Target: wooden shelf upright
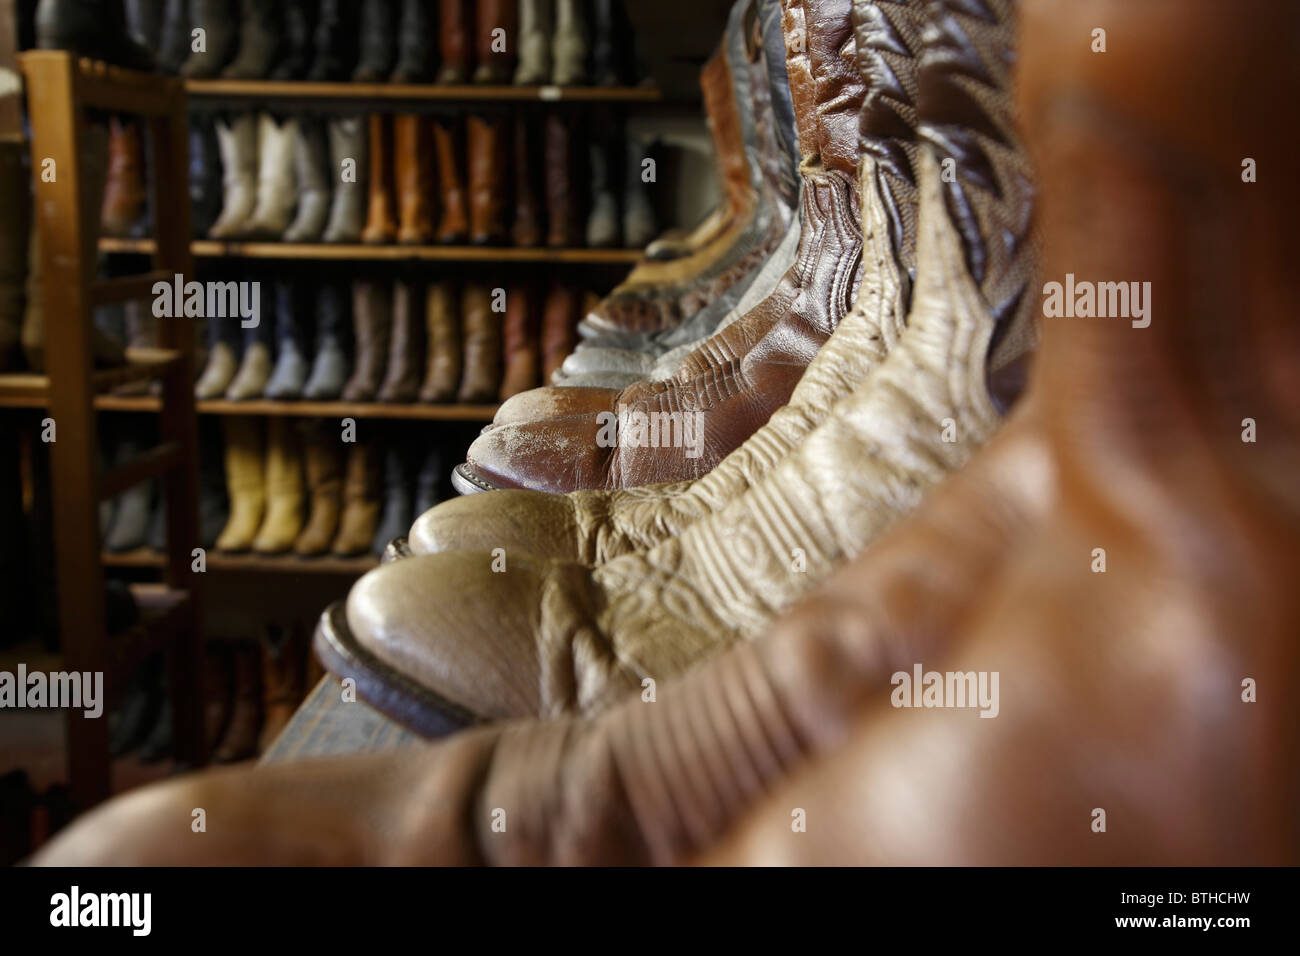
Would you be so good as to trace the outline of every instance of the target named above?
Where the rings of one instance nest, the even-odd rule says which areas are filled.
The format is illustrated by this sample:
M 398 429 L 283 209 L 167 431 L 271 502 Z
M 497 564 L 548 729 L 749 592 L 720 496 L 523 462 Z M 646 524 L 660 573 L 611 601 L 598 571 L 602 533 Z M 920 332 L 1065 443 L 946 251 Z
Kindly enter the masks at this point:
M 178 758 L 196 767 L 206 761 L 202 716 L 201 575 L 191 571 L 191 551 L 198 539 L 198 433 L 194 393 L 194 323 L 184 318 L 161 320 L 161 349 L 129 353 L 126 368 L 95 372 L 91 351 L 92 309 L 101 304 L 149 297 L 154 280 L 192 274 L 187 159 L 187 94 L 180 80 L 119 70 L 60 51 L 38 51 L 20 56 L 28 98 L 46 318 L 46 376 L 25 376 L 30 398 L 43 398 L 57 429 L 51 450 L 55 559 L 64 668 L 73 672 L 102 672 L 109 701 L 126 689 L 132 669 L 160 649 L 167 652 Z M 87 209 L 82 155 L 91 111 L 130 113 L 145 118 L 153 144 L 152 202 L 157 230 L 152 269 L 141 275 L 107 281 L 95 279 L 99 209 Z M 151 478 L 159 480 L 165 497 L 167 536 L 162 585 L 137 589 L 142 623 L 123 636 L 107 634 L 98 510 L 100 501 Z M 96 396 L 129 380 L 160 379 L 159 446 L 105 475 L 97 464 Z M 103 718 L 86 720 L 79 709 L 68 712 L 67 744 L 72 795 L 83 810 L 109 796 L 111 786 L 107 707 Z M 55 177 L 46 183 L 40 174 L 46 160 L 54 160 Z

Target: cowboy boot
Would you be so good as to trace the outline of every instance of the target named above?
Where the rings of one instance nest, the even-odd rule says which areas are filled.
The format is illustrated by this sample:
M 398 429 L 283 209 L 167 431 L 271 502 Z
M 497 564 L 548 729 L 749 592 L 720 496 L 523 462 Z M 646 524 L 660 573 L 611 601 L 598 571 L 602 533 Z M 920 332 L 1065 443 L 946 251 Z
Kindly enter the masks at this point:
M 643 141 L 635 138 L 628 138 L 625 153 L 626 160 L 623 197 L 623 245 L 628 248 L 647 248 L 655 236 L 656 220 L 654 208 L 650 200 L 643 165 L 647 150 Z
M 414 519 L 414 487 L 416 475 L 407 449 L 391 445 L 385 454 L 383 502 L 382 512 L 371 548 L 373 554 L 382 555 L 390 542 L 405 535 Z
M 180 75 L 190 79 L 208 79 L 217 77 L 234 57 L 239 47 L 239 34 L 236 28 L 238 14 L 234 0 L 189 0 L 190 54 L 180 67 Z M 204 31 L 197 38 L 194 31 Z
M 555 22 L 552 52 L 553 62 L 552 83 L 559 86 L 583 85 L 588 82 L 587 58 L 589 53 L 588 32 L 583 0 L 555 0 Z
M 228 401 L 247 401 L 262 397 L 274 366 L 273 358 L 274 326 L 268 322 L 245 330 L 243 352 L 238 371 L 224 395 Z
M 156 483 L 151 481 L 136 484 L 117 497 L 112 520 L 104 536 L 104 548 L 111 553 L 122 553 L 142 548 L 146 544 L 151 507 L 156 491 Z M 115 466 L 120 467 L 138 458 L 141 452 L 151 446 L 147 426 L 142 427 L 140 421 L 118 423 L 122 433 L 114 452 Z
M 340 557 L 353 557 L 367 553 L 371 547 L 379 519 L 381 490 L 380 459 L 377 446 L 372 443 L 352 443 L 348 450 L 342 497 L 343 507 L 339 528 L 331 548 L 333 554 Z
M 303 80 L 310 66 L 313 49 L 313 20 L 316 4 L 308 0 L 288 0 L 283 9 L 283 56 L 271 72 L 270 79 L 274 81 L 290 81 Z
M 497 117 L 482 117 L 471 115 L 466 119 L 468 150 L 469 184 L 470 242 L 476 245 L 491 245 L 503 243 L 506 234 L 505 203 L 507 191 L 506 152 L 504 120 Z
M 421 358 L 424 354 L 424 321 L 418 313 L 418 302 L 422 301 L 421 291 L 412 282 L 398 281 L 394 288 L 392 325 L 386 375 L 377 395 L 377 401 L 388 403 L 408 403 L 416 401 L 420 388 Z
M 221 214 L 208 233 L 211 238 L 221 240 L 236 238 L 243 234 L 255 211 L 258 196 L 259 118 L 256 113 L 242 113 L 227 122 L 216 120 L 216 132 L 220 150 L 223 173 L 223 204 Z
M 425 457 L 420 467 L 417 477 L 415 512 L 417 516 L 433 508 L 441 499 L 440 488 L 443 471 L 443 461 L 441 451 L 435 447 Z M 407 529 L 403 529 L 404 535 Z
M 321 288 L 317 301 L 317 326 L 315 339 L 316 353 L 308 379 L 303 389 L 304 398 L 314 401 L 330 401 L 339 397 L 346 382 L 349 366 L 349 358 L 346 351 L 348 327 L 350 323 L 349 306 L 349 291 L 339 284 L 331 282 Z
M 350 597 L 350 636 L 369 649 L 379 624 L 389 646 L 428 651 L 419 664 L 402 665 L 427 677 L 430 666 L 476 674 L 474 689 L 442 680 L 433 690 L 451 703 L 448 711 L 503 717 L 520 699 L 482 691 L 488 678 L 463 619 L 443 627 L 397 620 L 384 610 L 385 595 L 419 573 L 429 581 L 457 567 L 456 593 L 486 593 L 484 607 L 501 601 L 493 589 L 507 587 L 517 600 L 526 579 L 548 589 L 542 623 L 496 630 L 481 655 L 512 662 L 499 673 L 514 686 L 540 686 L 537 713 L 596 709 L 638 685 L 643 675 L 667 676 L 756 633 L 919 501 L 924 491 L 964 464 L 1000 423 L 988 376 L 1021 355 L 1003 350 L 1000 342 L 1025 342 L 1034 249 L 1029 232 L 1032 188 L 1009 106 L 1012 12 L 1003 5 L 992 23 L 930 7 L 918 87 L 934 93 L 919 103 L 922 140 L 916 285 L 906 332 L 860 386 L 746 493 L 647 551 L 623 555 L 592 570 L 516 555 L 508 575 L 493 574 L 490 562 L 470 552 L 416 556 L 361 580 Z M 823 94 L 830 83 L 842 89 L 848 64 L 837 60 L 849 34 L 848 5 L 829 0 L 816 9 L 818 28 L 808 33 L 813 76 Z M 819 94 L 817 162 L 806 166 L 805 194 L 848 187 L 837 167 L 843 146 L 836 133 L 844 118 Z M 949 210 L 944 185 L 952 185 L 980 223 L 981 248 L 970 259 Z M 961 62 L 978 65 L 990 81 L 977 87 L 959 85 L 965 102 L 952 100 L 955 77 L 948 37 L 969 36 Z M 953 185 L 941 182 L 942 161 L 954 144 L 996 158 L 988 169 L 964 168 Z M 564 682 L 547 683 L 587 653 L 589 639 L 614 649 L 588 666 L 586 657 Z M 705 444 L 683 424 L 677 454 L 688 455 Z M 583 636 L 554 650 L 555 626 Z M 838 260 L 835 247 L 822 246 L 812 254 L 816 261 Z M 1007 301 L 1020 304 L 1009 313 L 999 306 Z M 529 683 L 535 660 L 538 684 Z
M 542 213 L 537 183 L 537 166 L 533 147 L 532 130 L 528 121 L 522 113 L 516 116 L 514 123 L 513 177 L 514 189 L 514 214 L 510 233 L 514 246 L 524 248 L 540 246 L 543 240 Z
M 542 357 L 541 361 L 542 381 L 549 382 L 577 345 L 576 323 L 579 311 L 577 290 L 557 282 L 552 285 L 545 302 L 542 318 L 541 333 Z
M 156 68 L 153 53 L 129 33 L 123 0 L 38 0 L 35 11 L 36 46 L 41 49 L 68 50 L 80 56 L 116 65 L 127 69 L 148 72 Z
M 425 403 L 447 403 L 455 400 L 462 369 L 462 349 L 457 297 L 453 285 L 445 280 L 429 283 L 426 296 L 426 312 L 427 369 L 418 400 Z
M 592 0 L 592 53 L 593 73 L 595 85 L 609 87 L 621 86 L 627 82 L 628 66 L 634 59 L 630 34 L 631 28 L 627 21 L 623 0 Z
M 136 224 L 143 216 L 146 202 L 143 131 L 138 124 L 115 119 L 110 122 L 109 145 L 109 165 L 101 217 L 101 229 L 104 236 L 121 237 L 129 235 Z
M 320 0 L 314 36 L 314 58 L 307 75 L 309 82 L 338 82 L 348 79 L 357 59 L 356 5 L 345 0 Z
M 398 33 L 397 64 L 390 82 L 404 84 L 420 84 L 430 82 L 434 75 L 433 22 L 436 15 L 434 10 L 435 0 L 401 0 L 400 27 Z
M 493 310 L 493 291 L 478 283 L 469 283 L 464 288 L 461 299 L 463 314 L 464 369 L 457 400 L 462 404 L 482 404 L 494 401 L 500 386 L 501 356 L 502 352 L 500 320 Z
M 332 118 L 328 126 L 331 168 L 330 173 L 334 186 L 328 222 L 322 239 L 326 243 L 352 244 L 360 241 L 365 224 L 366 212 L 366 185 L 370 177 L 366 122 L 361 116 Z
M 353 336 L 356 352 L 353 373 L 342 393 L 343 400 L 350 402 L 373 402 L 386 374 L 393 317 L 391 286 L 386 282 L 370 280 L 357 280 L 353 285 Z
M 614 136 L 598 136 L 589 143 L 591 197 L 590 212 L 586 222 L 585 239 L 588 248 L 613 248 L 621 244 L 620 219 L 612 166 L 621 164 L 621 157 L 616 155 L 614 144 L 616 140 Z
M 222 181 L 222 157 L 216 129 L 210 116 L 197 112 L 190 119 L 189 158 L 189 187 L 191 206 L 191 228 L 195 237 L 207 236 L 221 214 L 223 202 Z
M 230 508 L 229 518 L 216 543 L 217 549 L 224 552 L 244 552 L 250 549 L 261 525 L 266 507 L 266 488 L 263 467 L 263 436 L 259 422 L 255 419 L 239 416 L 223 418 L 226 485 Z
M 397 229 L 395 211 L 393 135 L 393 122 L 387 114 L 374 113 L 370 117 L 369 124 L 370 134 L 369 187 L 367 221 L 360 239 L 367 244 L 386 244 L 394 241 Z
M 517 0 L 478 0 L 475 12 L 476 54 L 477 64 L 472 81 L 477 84 L 500 85 L 509 83 L 513 74 L 516 60 L 515 51 L 511 44 L 516 43 L 519 34 Z
M 24 159 L 26 144 L 22 140 L 0 141 L 0 372 L 9 371 L 17 365 L 19 360 L 24 293 L 31 237 L 30 216 L 31 186 Z
M 518 43 L 519 59 L 513 80 L 516 85 L 541 85 L 549 82 L 552 74 L 551 47 L 553 12 L 553 0 L 519 0 L 519 39 Z
M 242 237 L 253 239 L 279 240 L 292 223 L 298 196 L 295 165 L 295 153 L 299 137 L 297 118 L 289 118 L 279 124 L 269 112 L 261 115 L 259 134 L 260 168 L 257 183 L 257 200 L 253 214 L 242 230 Z
M 314 304 L 302 282 L 282 280 L 276 284 L 276 312 L 277 354 L 275 366 L 265 389 L 266 397 L 273 400 L 294 400 L 301 397 L 309 373 L 310 335 L 309 323 Z
M 580 177 L 573 150 L 575 133 L 572 120 L 552 112 L 546 118 L 544 132 L 544 170 L 546 190 L 548 230 L 546 244 L 552 248 L 575 248 L 581 244 L 581 217 L 576 182 Z
M 262 718 L 261 711 L 261 693 L 259 685 L 259 659 L 256 647 L 237 646 L 234 651 L 234 689 L 230 715 L 224 735 L 213 755 L 213 762 L 220 764 L 234 763 L 250 759 L 256 756 Z
M 399 214 L 398 243 L 423 246 L 432 240 L 434 229 L 432 202 L 435 190 L 431 136 L 432 130 L 424 116 L 409 114 L 394 116 L 394 154 Z
M 302 529 L 304 497 L 302 451 L 293 424 L 283 416 L 272 416 L 268 419 L 266 449 L 265 482 L 267 502 L 265 516 L 252 545 L 254 551 L 261 554 L 281 554 L 290 550 Z
M 517 286 L 509 291 L 503 329 L 504 369 L 499 397 L 502 402 L 514 395 L 536 386 L 540 373 L 539 331 L 532 292 L 527 286 Z
M 384 82 L 393 70 L 396 61 L 398 37 L 397 10 L 394 0 L 362 0 L 361 7 L 360 40 L 360 60 L 352 76 L 353 82 L 370 83 Z
M 312 557 L 327 554 L 338 530 L 341 508 L 341 459 L 338 439 L 319 428 L 308 432 L 305 442 L 306 477 L 310 504 L 307 522 L 294 544 L 294 552 L 301 556 Z
M 231 320 L 211 320 L 208 327 L 209 343 L 208 357 L 195 387 L 195 397 L 199 400 L 209 400 L 221 398 L 231 385 L 238 370 L 237 352 L 239 347 L 238 327 Z
M 463 244 L 469 235 L 469 201 L 460 159 L 461 153 L 459 131 L 454 119 L 438 117 L 433 120 L 433 134 L 437 159 L 441 215 L 435 238 L 439 244 Z
M 297 135 L 293 144 L 295 173 L 298 185 L 298 203 L 296 217 L 283 235 L 283 241 L 290 243 L 307 243 L 321 241 L 331 209 L 331 178 L 330 156 L 325 123 L 322 119 L 304 116 L 298 119 Z
M 463 0 L 438 0 L 439 12 L 439 25 L 438 29 L 441 63 L 436 82 L 450 85 L 467 83 L 469 79 L 471 37 L 471 13 Z
M 269 76 L 272 68 L 281 57 L 283 42 L 282 10 L 275 0 L 241 0 L 240 29 L 238 52 L 235 58 L 221 73 L 224 78 L 250 80 L 263 79 Z
M 125 0 L 124 8 L 128 33 L 147 50 L 160 50 L 163 25 L 163 0 Z
M 291 629 L 279 634 L 277 639 L 261 641 L 262 690 L 263 694 L 263 724 L 258 746 L 259 752 L 266 753 L 290 721 L 305 695 L 305 649 L 297 630 Z
M 156 49 L 158 49 L 157 66 L 161 72 L 171 75 L 177 75 L 190 53 L 189 0 L 164 0 L 163 9 Z

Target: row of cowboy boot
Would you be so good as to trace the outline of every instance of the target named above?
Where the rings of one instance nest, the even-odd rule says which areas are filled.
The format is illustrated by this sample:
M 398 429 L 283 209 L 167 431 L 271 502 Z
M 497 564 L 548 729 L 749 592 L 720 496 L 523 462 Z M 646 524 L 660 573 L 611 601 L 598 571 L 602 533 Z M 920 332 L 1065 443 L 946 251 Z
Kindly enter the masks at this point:
M 531 655 L 488 634 L 484 656 L 444 662 L 442 672 L 495 681 L 487 650 L 540 673 L 515 673 L 498 710 L 444 712 L 440 727 L 522 710 L 554 716 L 468 730 L 425 749 L 193 777 L 116 801 L 70 828 L 37 858 L 43 864 L 636 864 L 1290 864 L 1299 854 L 1292 826 L 1296 773 L 1287 691 L 1296 669 L 1300 502 L 1292 476 L 1300 445 L 1295 414 L 1300 342 L 1288 308 L 1300 188 L 1292 177 L 1245 178 L 1244 149 L 1264 168 L 1284 168 L 1291 135 L 1273 106 L 1300 87 L 1290 48 L 1298 13 L 1283 0 L 1253 0 L 1230 10 L 1212 0 L 1079 4 L 1049 0 L 953 1 L 785 0 L 786 13 L 804 12 L 813 78 L 828 80 L 818 35 L 852 19 L 857 65 L 886 96 L 864 98 L 857 125 L 863 215 L 899 287 L 861 294 L 853 314 L 894 315 L 897 339 L 799 447 L 834 429 L 802 474 L 824 497 L 788 500 L 774 487 L 752 505 L 771 516 L 763 534 L 739 534 L 720 549 L 753 559 L 765 547 L 803 546 L 814 529 L 766 542 L 821 509 L 845 525 L 846 549 L 797 606 L 727 647 L 676 647 L 666 667 L 598 632 L 603 610 L 567 618 L 563 596 L 484 593 L 482 615 L 508 631 L 521 618 L 551 620 L 558 642 L 581 642 L 581 663 Z M 1042 347 L 1019 405 L 984 449 L 937 455 L 936 433 L 973 391 L 997 381 L 1028 300 L 1042 310 Z M 409 680 L 417 620 L 435 613 L 472 630 L 477 585 L 419 557 L 396 560 L 366 580 L 425 564 L 388 603 L 404 605 L 377 647 L 403 648 Z M 1150 283 L 1157 296 L 1105 317 L 1064 317 L 1053 303 L 1068 275 Z M 921 669 L 1002 678 L 979 720 L 970 703 L 912 707 L 898 681 Z M 912 511 L 859 554 L 855 515 L 866 487 Z M 915 188 L 915 275 L 905 270 L 897 242 L 906 232 L 885 195 Z M 227 822 L 216 837 L 196 843 L 160 838 L 185 824 L 196 805 Z M 910 469 L 945 471 L 956 456 L 963 466 L 914 508 Z M 1081 42 L 1099 21 L 1129 41 L 1099 57 Z M 337 637 L 372 610 L 352 603 L 322 625 Z M 407 722 L 433 728 L 425 695 L 401 708 Z M 624 672 L 622 699 L 601 698 L 607 674 Z M 1040 260 L 1027 221 L 1031 201 L 1043 224 Z M 821 177 L 829 154 L 823 137 L 806 176 Z M 696 612 L 722 613 L 733 597 L 714 593 Z M 870 419 L 902 404 L 911 411 L 885 428 Z M 661 595 L 668 609 L 692 602 L 687 589 Z M 872 464 L 885 454 L 904 465 L 891 476 Z M 875 384 L 896 398 L 859 401 Z M 1021 129 L 1042 196 L 1030 184 Z M 1246 697 L 1256 683 L 1282 693 Z M 811 825 L 791 826 L 796 807 Z
M 231 514 L 215 545 L 219 550 L 230 553 L 253 552 L 270 555 L 293 553 L 307 557 L 332 553 L 337 556 L 357 556 L 369 551 L 379 519 L 382 493 L 379 451 L 373 443 L 350 443 L 345 448 L 336 435 L 316 429 L 304 437 L 290 420 L 276 416 L 267 420 L 265 434 L 256 420 L 233 416 L 224 422 L 226 482 Z

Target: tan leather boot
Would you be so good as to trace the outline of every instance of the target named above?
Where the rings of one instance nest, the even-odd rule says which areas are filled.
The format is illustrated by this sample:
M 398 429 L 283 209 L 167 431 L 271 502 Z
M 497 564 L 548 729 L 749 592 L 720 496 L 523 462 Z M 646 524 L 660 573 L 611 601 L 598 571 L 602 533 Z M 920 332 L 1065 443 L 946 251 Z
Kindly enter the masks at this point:
M 461 298 L 464 353 L 463 375 L 457 399 L 464 404 L 491 403 L 496 399 L 500 385 L 502 347 L 501 342 L 501 317 L 492 311 L 493 291 L 479 283 L 469 283 L 464 287 Z
M 432 128 L 424 116 L 403 114 L 394 117 L 394 151 L 400 224 L 397 234 L 398 243 L 419 245 L 432 241 L 434 227 L 432 202 L 434 198 Z
M 425 323 L 419 310 L 424 303 L 423 291 L 410 282 L 399 280 L 395 285 L 393 299 L 393 316 L 386 376 L 377 396 L 377 401 L 389 403 L 409 403 L 417 399 L 421 383 L 421 359 L 425 353 Z
M 262 719 L 261 708 L 261 690 L 259 684 L 260 658 L 256 647 L 240 645 L 234 650 L 234 694 L 230 718 L 221 742 L 212 757 L 215 763 L 233 763 L 251 759 L 257 755 L 258 742 Z
M 253 545 L 253 551 L 264 554 L 281 554 L 290 550 L 302 529 L 304 499 L 302 451 L 298 435 L 290 420 L 281 416 L 272 416 L 268 419 L 267 430 L 265 480 L 267 503 L 266 513 Z
M 463 359 L 458 297 L 454 285 L 445 279 L 428 284 L 425 307 L 427 348 L 427 365 L 425 378 L 419 397 L 422 403 L 447 403 L 455 400 L 462 373 Z
M 647 551 L 623 555 L 596 568 L 513 555 L 506 573 L 497 573 L 486 553 L 419 555 L 378 570 L 360 581 L 349 596 L 347 621 L 356 643 L 450 703 L 449 711 L 495 718 L 511 715 L 526 699 L 510 688 L 538 687 L 533 713 L 599 709 L 649 676 L 662 680 L 755 633 L 919 502 L 924 492 L 967 461 L 1000 423 L 987 376 L 1011 358 L 990 347 L 995 337 L 1023 343 L 1022 328 L 1029 321 L 1034 245 L 1029 234 L 1032 188 L 1007 97 L 1012 18 L 1005 6 L 995 24 L 957 14 L 954 24 L 972 38 L 962 53 L 993 81 L 964 92 L 960 117 L 979 117 L 966 123 L 949 122 L 949 62 L 940 55 L 941 32 L 926 32 L 934 46 L 921 58 L 921 90 L 929 69 L 937 92 L 931 106 L 934 137 L 927 136 L 925 103 L 921 104 L 922 138 L 916 284 L 906 331 L 876 368 L 795 449 L 787 451 L 749 491 Z M 940 178 L 945 145 L 957 141 L 992 158 L 989 170 L 958 166 L 957 190 L 980 224 L 981 250 L 969 259 Z M 445 586 L 449 593 L 484 595 L 480 610 L 505 602 L 542 609 L 539 617 L 507 622 L 494 613 L 476 630 L 474 606 L 435 622 L 425 608 Z M 817 15 L 827 34 L 808 36 L 814 75 L 828 82 L 833 70 L 818 63 L 819 51 L 841 50 L 836 17 L 849 15 L 847 6 L 827 0 Z M 668 453 L 689 454 L 701 439 L 684 424 Z M 401 664 L 378 645 L 401 647 Z M 572 461 L 579 449 L 565 446 L 561 451 Z M 997 303 L 1020 303 L 1009 315 Z M 446 581 L 436 589 L 415 582 Z M 970 261 L 987 266 L 973 274 Z
M 341 449 L 337 437 L 322 430 L 314 430 L 305 436 L 305 457 L 307 482 L 310 504 L 307 522 L 294 544 L 296 554 L 307 557 L 323 555 L 329 551 L 338 529 L 342 504 Z
M 262 430 L 258 420 L 240 416 L 228 416 L 223 419 L 226 483 L 230 506 L 229 517 L 216 543 L 218 550 L 226 552 L 243 552 L 250 549 L 262 523 L 266 508 L 266 487 L 264 471 L 264 448 Z
M 108 156 L 108 175 L 102 207 L 101 222 L 103 235 L 113 237 L 128 236 L 144 214 L 146 204 L 143 131 L 138 124 L 114 118 L 109 125 Z
M 365 244 L 386 244 L 395 241 L 397 230 L 394 181 L 393 122 L 389 114 L 375 113 L 369 117 L 370 132 L 369 139 L 369 184 L 367 221 L 361 237 Z
M 578 293 L 572 286 L 557 282 L 553 284 L 547 296 L 541 321 L 542 383 L 548 383 L 577 345 Z
M 468 195 L 466 190 L 461 155 L 458 120 L 448 117 L 433 118 L 433 135 L 438 167 L 440 218 L 436 233 L 436 241 L 441 244 L 461 244 L 467 240 L 470 229 Z
M 356 280 L 353 285 L 353 317 L 355 352 L 353 372 L 342 393 L 343 401 L 368 402 L 374 400 L 383 381 L 388 363 L 392 322 L 392 307 L 391 286 L 386 280 Z
M 378 447 L 371 443 L 357 443 L 349 445 L 343 490 L 343 509 L 339 529 L 332 546 L 333 555 L 346 557 L 369 553 L 379 520 L 381 504 L 381 458 Z
M 526 286 L 516 286 L 509 291 L 503 328 L 504 370 L 499 397 L 503 401 L 538 384 L 540 370 L 540 355 L 537 320 L 534 297 L 530 288 Z
M 503 243 L 506 235 L 506 199 L 509 191 L 507 180 L 507 150 L 504 119 L 497 117 L 483 117 L 471 115 L 466 120 L 468 148 L 469 180 L 470 240 L 474 245 L 490 245 Z

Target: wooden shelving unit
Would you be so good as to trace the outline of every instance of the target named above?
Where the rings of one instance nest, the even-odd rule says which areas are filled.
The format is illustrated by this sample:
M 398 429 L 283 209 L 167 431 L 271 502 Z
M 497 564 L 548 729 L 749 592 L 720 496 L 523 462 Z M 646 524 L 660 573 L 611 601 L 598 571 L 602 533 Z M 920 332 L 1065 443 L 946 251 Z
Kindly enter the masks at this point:
M 348 577 L 358 577 L 380 565 L 377 557 L 366 556 L 342 558 L 331 555 L 311 558 L 300 557 L 296 555 L 270 556 L 252 554 L 230 555 L 214 551 L 208 553 L 206 560 L 208 571 L 234 572 L 337 575 Z M 165 556 L 148 548 L 135 551 L 122 553 L 104 553 L 102 559 L 105 566 L 119 568 L 160 568 Z
M 360 83 L 320 83 L 296 81 L 277 82 L 213 79 L 209 80 L 187 80 L 185 86 L 190 96 L 196 99 L 245 99 L 363 101 L 369 104 L 389 102 L 462 103 L 466 102 L 495 103 L 657 103 L 663 100 L 661 90 L 650 86 L 626 87 L 599 87 L 523 86 Z
M 642 251 L 633 249 L 563 249 L 461 246 L 437 246 L 300 244 L 276 242 L 226 242 L 211 240 L 196 240 L 191 243 L 191 254 L 197 258 L 233 258 L 290 260 L 393 261 L 572 264 L 577 265 L 633 265 L 642 259 Z M 99 249 L 104 253 L 153 255 L 155 242 L 148 239 L 101 238 Z
M 258 400 L 242 402 L 212 400 L 196 402 L 198 415 L 240 415 L 306 418 L 345 418 L 485 423 L 492 421 L 499 405 L 458 405 L 404 404 Z M 0 374 L 0 408 L 46 408 L 50 405 L 48 377 L 26 374 Z M 101 394 L 93 398 L 94 408 L 99 411 L 158 413 L 164 405 L 158 396 L 125 396 Z

